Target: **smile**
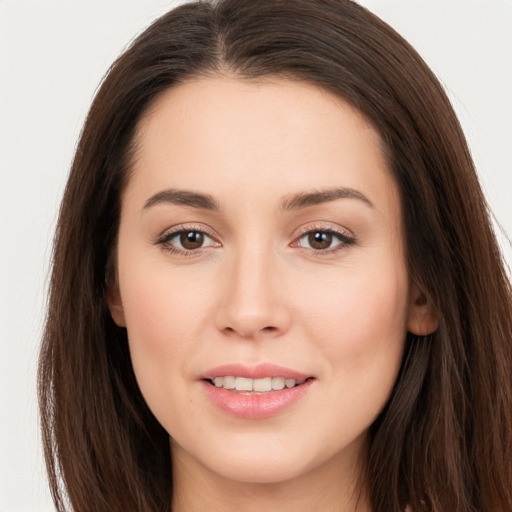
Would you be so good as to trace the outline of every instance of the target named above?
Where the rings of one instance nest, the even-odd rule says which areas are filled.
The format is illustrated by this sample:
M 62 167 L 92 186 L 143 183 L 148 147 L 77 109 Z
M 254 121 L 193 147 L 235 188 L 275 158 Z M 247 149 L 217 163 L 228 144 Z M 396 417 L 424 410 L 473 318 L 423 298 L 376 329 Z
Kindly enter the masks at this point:
M 218 388 L 223 388 L 230 391 L 240 393 L 267 393 L 273 391 L 279 391 L 285 388 L 293 388 L 304 383 L 306 379 L 298 380 L 290 378 L 280 377 L 279 376 L 275 377 L 251 378 L 236 376 L 217 376 L 210 380 L 211 384 Z

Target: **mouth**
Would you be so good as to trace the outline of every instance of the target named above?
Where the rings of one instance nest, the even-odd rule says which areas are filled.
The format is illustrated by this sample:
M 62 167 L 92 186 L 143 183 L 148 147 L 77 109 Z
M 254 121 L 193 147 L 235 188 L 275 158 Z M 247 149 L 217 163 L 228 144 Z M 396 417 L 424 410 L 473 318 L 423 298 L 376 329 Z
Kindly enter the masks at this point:
M 218 376 L 208 379 L 203 379 L 209 384 L 217 388 L 222 388 L 233 393 L 249 395 L 254 395 L 267 394 L 285 389 L 289 389 L 298 387 L 309 381 L 313 380 L 313 376 L 301 379 L 286 378 L 282 376 L 271 376 L 259 378 L 252 378 L 229 375 L 225 376 Z
M 302 401 L 312 388 L 316 377 L 293 368 L 267 362 L 254 365 L 250 365 L 238 363 L 229 363 L 209 369 L 199 377 L 201 384 L 206 396 L 221 412 L 246 420 L 264 419 L 277 416 L 293 405 Z

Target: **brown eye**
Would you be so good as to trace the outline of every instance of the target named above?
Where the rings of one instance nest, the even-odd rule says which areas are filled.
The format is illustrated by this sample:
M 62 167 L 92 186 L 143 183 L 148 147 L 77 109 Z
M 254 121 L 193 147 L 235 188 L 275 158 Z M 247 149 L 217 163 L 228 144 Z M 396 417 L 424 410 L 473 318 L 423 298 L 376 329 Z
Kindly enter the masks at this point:
M 203 233 L 196 231 L 184 231 L 180 233 L 179 239 L 181 245 L 184 249 L 191 250 L 198 249 L 203 245 L 205 237 Z
M 213 239 L 206 233 L 200 230 L 192 229 L 181 229 L 164 235 L 157 243 L 161 245 L 172 253 L 185 255 L 186 254 L 199 253 L 200 249 L 204 249 L 210 247 L 219 247 L 220 244 Z
M 310 247 L 316 250 L 323 250 L 327 249 L 331 246 L 333 239 L 332 233 L 323 231 L 316 231 L 308 234 L 308 242 Z
M 331 254 L 354 244 L 356 240 L 347 234 L 330 229 L 313 229 L 313 230 L 306 232 L 300 237 L 296 243 L 297 246 L 315 251 L 319 253 Z

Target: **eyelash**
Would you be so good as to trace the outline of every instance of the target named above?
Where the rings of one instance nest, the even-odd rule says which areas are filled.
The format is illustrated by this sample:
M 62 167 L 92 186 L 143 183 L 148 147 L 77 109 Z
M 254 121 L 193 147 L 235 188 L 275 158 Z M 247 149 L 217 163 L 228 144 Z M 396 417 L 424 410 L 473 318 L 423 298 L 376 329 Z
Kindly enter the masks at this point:
M 301 230 L 298 237 L 292 242 L 291 246 L 300 248 L 311 252 L 315 255 L 325 256 L 337 253 L 356 243 L 357 239 L 353 236 L 341 231 L 325 226 L 309 226 Z M 215 239 L 215 237 L 203 228 L 192 226 L 183 226 L 176 229 L 165 233 L 157 240 L 156 245 L 161 245 L 164 250 L 172 254 L 187 257 L 192 257 L 201 255 L 205 250 L 212 245 L 219 244 Z M 196 249 L 182 249 L 174 247 L 170 244 L 171 240 L 185 233 L 197 233 L 209 238 L 213 243 L 205 247 L 200 247 Z M 339 243 L 332 248 L 322 249 L 316 249 L 299 245 L 300 240 L 314 233 L 320 233 L 333 236 Z
M 302 229 L 299 235 L 292 244 L 292 246 L 302 247 L 297 245 L 299 241 L 309 234 L 320 233 L 331 235 L 337 239 L 339 243 L 333 247 L 325 249 L 303 248 L 309 251 L 312 251 L 314 255 L 319 255 L 324 256 L 338 253 L 350 246 L 355 244 L 357 240 L 354 235 L 350 234 L 346 231 L 337 230 L 331 227 L 318 225 L 313 227 L 309 226 Z
M 172 254 L 187 257 L 192 257 L 200 255 L 206 247 L 201 247 L 197 249 L 182 249 L 174 247 L 170 244 L 171 240 L 185 233 L 196 233 L 204 235 L 210 239 L 215 243 L 218 244 L 213 236 L 203 228 L 192 226 L 180 226 L 179 228 L 165 233 L 157 240 L 156 244 L 161 245 L 164 250 Z

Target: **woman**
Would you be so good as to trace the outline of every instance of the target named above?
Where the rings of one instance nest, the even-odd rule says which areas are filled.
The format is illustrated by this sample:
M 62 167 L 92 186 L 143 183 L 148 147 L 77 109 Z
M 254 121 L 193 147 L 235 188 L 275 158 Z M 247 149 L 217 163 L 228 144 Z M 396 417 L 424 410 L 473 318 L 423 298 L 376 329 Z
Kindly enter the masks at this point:
M 512 298 L 486 207 L 461 129 L 440 85 L 414 50 L 395 32 L 360 6 L 346 0 L 226 1 L 184 4 L 158 20 L 115 62 L 95 98 L 80 140 L 62 206 L 56 239 L 48 319 L 40 365 L 40 396 L 47 463 L 56 506 L 63 508 L 66 494 L 74 510 L 328 510 L 351 511 L 501 511 L 512 510 L 512 385 L 511 380 Z

